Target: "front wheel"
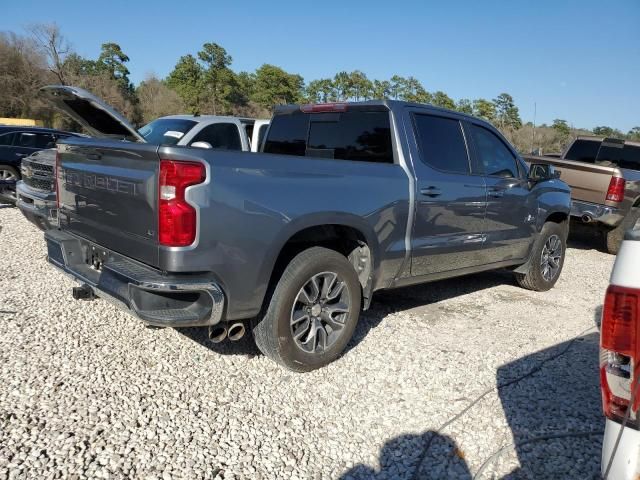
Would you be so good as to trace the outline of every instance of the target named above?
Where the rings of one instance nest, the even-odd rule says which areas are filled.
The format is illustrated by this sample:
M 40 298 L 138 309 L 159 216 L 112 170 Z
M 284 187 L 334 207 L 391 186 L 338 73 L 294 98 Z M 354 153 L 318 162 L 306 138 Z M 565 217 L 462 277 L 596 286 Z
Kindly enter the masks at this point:
M 546 291 L 552 288 L 558 280 L 563 267 L 566 251 L 566 241 L 567 235 L 566 228 L 557 223 L 551 222 L 547 222 L 543 227 L 531 253 L 528 269 L 527 273 L 516 273 L 516 280 L 521 287 L 531 290 L 538 291 Z
M 346 257 L 332 250 L 320 247 L 312 247 L 295 256 L 283 273 L 270 299 L 266 312 L 253 328 L 253 334 L 258 348 L 268 357 L 287 368 L 296 371 L 309 371 L 323 366 L 335 360 L 342 352 L 353 335 L 361 310 L 361 288 L 356 272 Z
M 3 186 L 1 182 L 16 182 L 20 179 L 20 175 L 17 169 L 11 166 L 5 165 L 0 165 L 0 203 L 7 202 L 11 204 L 15 204 L 17 198 L 16 194 L 15 183 L 11 186 Z

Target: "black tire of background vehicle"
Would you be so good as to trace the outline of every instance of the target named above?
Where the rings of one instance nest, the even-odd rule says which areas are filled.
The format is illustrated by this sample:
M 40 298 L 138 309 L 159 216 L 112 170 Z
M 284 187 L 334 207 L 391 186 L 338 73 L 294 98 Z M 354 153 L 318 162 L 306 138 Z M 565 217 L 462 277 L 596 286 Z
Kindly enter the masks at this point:
M 604 232 L 605 247 L 608 253 L 615 255 L 617 255 L 618 252 L 623 240 L 625 232 L 633 227 L 640 218 L 640 207 L 634 207 L 626 215 L 618 227 Z
M 0 186 L 0 203 L 7 202 L 13 205 L 15 205 L 17 199 L 16 194 L 15 188 L 9 193 L 5 191 Z M 17 169 L 11 166 L 7 165 L 0 165 L 0 170 L 11 172 L 15 178 L 19 179 L 21 178 L 20 174 Z
M 549 290 L 554 286 L 561 274 L 566 254 L 566 242 L 568 234 L 568 230 L 566 226 L 553 222 L 548 222 L 543 225 L 542 230 L 535 243 L 531 254 L 531 258 L 528 273 L 515 273 L 516 279 L 518 283 L 521 287 L 526 289 L 540 292 Z M 543 278 L 541 263 L 542 251 L 546 243 L 552 235 L 556 235 L 560 238 L 562 249 L 559 270 L 555 276 L 549 281 Z
M 257 318 L 253 326 L 253 335 L 257 346 L 263 354 L 288 369 L 299 372 L 304 372 L 314 370 L 330 363 L 341 354 L 351 338 L 357 324 L 361 308 L 361 287 L 356 272 L 347 258 L 335 251 L 321 247 L 312 247 L 298 254 L 285 269 L 272 294 L 265 312 Z M 314 275 L 326 271 L 335 272 L 343 279 L 351 300 L 351 308 L 345 321 L 342 333 L 326 351 L 319 353 L 305 353 L 295 344 L 290 325 L 291 311 L 299 291 Z

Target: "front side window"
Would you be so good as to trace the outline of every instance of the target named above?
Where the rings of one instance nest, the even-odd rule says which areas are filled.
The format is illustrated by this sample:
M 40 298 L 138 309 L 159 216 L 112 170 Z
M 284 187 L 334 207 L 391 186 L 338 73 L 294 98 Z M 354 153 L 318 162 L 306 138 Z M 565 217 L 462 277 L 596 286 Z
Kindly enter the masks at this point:
M 390 123 L 388 111 L 376 111 L 352 109 L 345 112 L 313 113 L 298 112 L 284 115 L 275 115 L 265 143 L 264 152 L 333 159 L 382 163 L 393 163 L 393 155 Z
M 619 165 L 620 168 L 628 169 L 633 170 L 640 170 L 640 146 L 636 146 L 625 144 L 623 152 L 623 157 Z
M 218 149 L 235 150 L 242 150 L 241 140 L 240 138 L 239 131 L 235 124 L 229 123 L 215 123 L 205 127 L 192 139 L 191 144 L 195 142 L 207 142 L 214 148 Z
M 483 169 L 485 175 L 507 178 L 518 178 L 518 170 L 515 157 L 498 136 L 489 130 L 472 123 L 470 130 L 474 141 L 479 162 Z
M 197 122 L 185 119 L 167 118 L 163 119 L 157 119 L 142 127 L 139 132 L 148 143 L 158 145 L 174 145 L 178 143 L 182 137 L 195 126 Z
M 465 142 L 460 122 L 458 120 L 430 115 L 414 114 L 414 125 L 419 144 L 421 157 L 424 163 L 438 170 L 455 173 L 469 174 L 469 161 Z

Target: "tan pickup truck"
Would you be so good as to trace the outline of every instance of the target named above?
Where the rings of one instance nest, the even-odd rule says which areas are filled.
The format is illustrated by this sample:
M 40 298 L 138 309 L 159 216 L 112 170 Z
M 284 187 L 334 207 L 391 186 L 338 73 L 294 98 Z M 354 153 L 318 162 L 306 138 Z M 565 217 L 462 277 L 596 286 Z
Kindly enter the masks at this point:
M 561 174 L 561 179 L 571 187 L 572 205 L 571 214 L 572 218 L 583 223 L 592 225 L 603 233 L 607 249 L 611 253 L 616 254 L 624 237 L 624 231 L 633 227 L 640 217 L 640 142 L 625 141 L 617 139 L 597 137 L 579 137 L 558 157 L 524 155 L 525 160 L 530 163 L 544 163 L 554 165 Z

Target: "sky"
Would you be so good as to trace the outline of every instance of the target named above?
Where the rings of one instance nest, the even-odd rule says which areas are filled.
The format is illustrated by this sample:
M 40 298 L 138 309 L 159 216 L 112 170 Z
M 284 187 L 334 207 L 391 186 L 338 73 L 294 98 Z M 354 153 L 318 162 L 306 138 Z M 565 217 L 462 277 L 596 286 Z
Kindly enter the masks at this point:
M 525 1 L 470 0 L 420 1 L 335 0 L 229 1 L 164 1 L 115 0 L 96 2 L 69 0 L 47 1 L 25 0 L 3 3 L 0 30 L 21 33 L 31 23 L 56 22 L 73 47 L 82 57 L 97 58 L 102 42 L 117 42 L 130 58 L 131 80 L 136 84 L 151 73 L 164 77 L 171 71 L 180 56 L 197 52 L 206 41 L 221 44 L 233 58 L 232 69 L 252 71 L 266 62 L 303 76 L 305 81 L 332 76 L 339 71 L 363 70 L 370 78 L 387 79 L 395 74 L 417 77 L 428 91 L 442 90 L 455 99 L 493 98 L 505 91 L 513 96 L 524 121 L 533 121 L 550 124 L 555 118 L 566 119 L 570 125 L 589 129 L 602 124 L 626 131 L 640 124 L 640 0 L 547 0 Z

